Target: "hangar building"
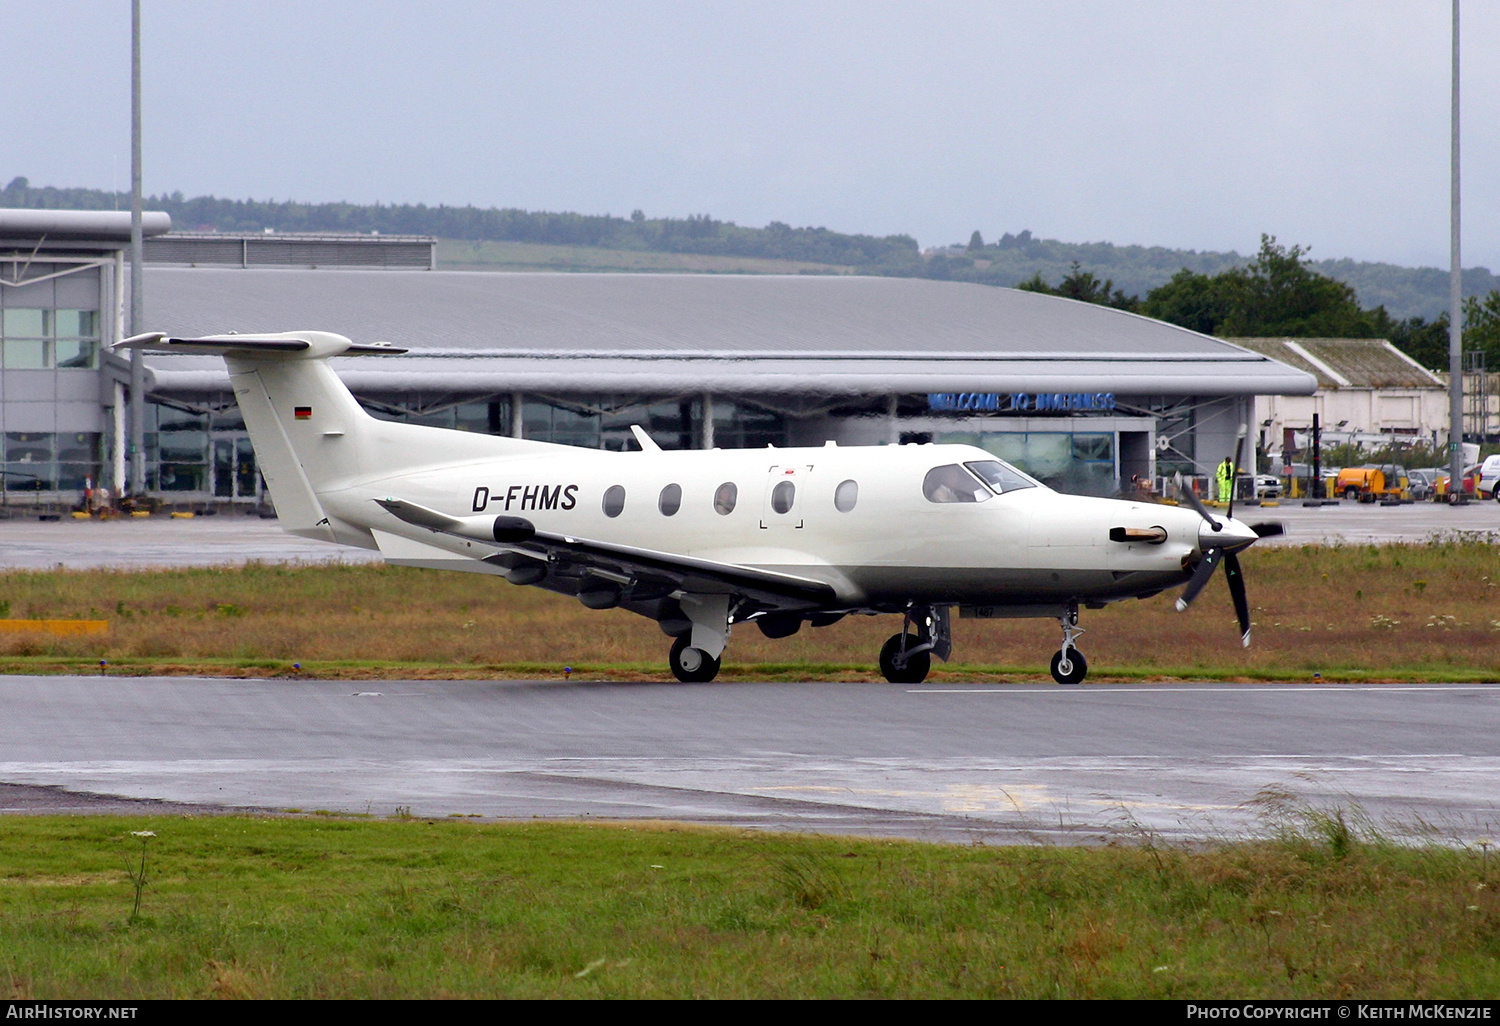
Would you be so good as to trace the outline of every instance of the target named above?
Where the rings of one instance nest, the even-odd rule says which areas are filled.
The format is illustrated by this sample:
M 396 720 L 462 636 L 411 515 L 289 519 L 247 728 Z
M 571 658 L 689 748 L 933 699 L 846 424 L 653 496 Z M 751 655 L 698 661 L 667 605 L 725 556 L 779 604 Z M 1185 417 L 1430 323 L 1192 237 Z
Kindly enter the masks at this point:
M 166 234 L 159 219 L 147 248 L 147 324 L 175 335 L 320 329 L 409 348 L 408 356 L 337 359 L 335 368 L 369 411 L 381 417 L 595 447 L 633 447 L 629 425 L 642 424 L 664 448 L 962 441 L 977 444 L 1067 491 L 1105 494 L 1176 471 L 1203 476 L 1230 452 L 1259 395 L 1311 395 L 1317 379 L 1263 354 L 1122 311 L 1029 292 L 932 280 L 845 276 L 511 273 L 432 270 L 435 240 L 417 237 Z M 93 251 L 48 257 L 12 223 L 15 215 L 57 212 L 0 211 L 0 293 L 6 502 L 64 499 L 90 476 L 111 485 L 124 479 L 125 361 L 103 350 L 123 332 L 122 247 L 128 244 L 128 215 L 92 215 Z M 147 357 L 147 490 L 166 499 L 255 503 L 263 486 L 218 358 L 154 354 Z

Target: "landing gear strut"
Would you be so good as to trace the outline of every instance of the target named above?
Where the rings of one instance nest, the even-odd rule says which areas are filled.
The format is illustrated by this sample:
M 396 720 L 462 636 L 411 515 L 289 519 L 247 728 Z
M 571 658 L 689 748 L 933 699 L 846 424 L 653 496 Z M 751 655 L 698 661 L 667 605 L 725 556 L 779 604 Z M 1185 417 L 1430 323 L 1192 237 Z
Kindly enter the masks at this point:
M 1078 610 L 1076 603 L 1070 603 L 1064 615 L 1058 618 L 1063 632 L 1062 648 L 1052 657 L 1050 668 L 1052 676 L 1057 683 L 1067 685 L 1077 684 L 1083 681 L 1087 672 L 1087 661 L 1081 652 L 1074 647 L 1074 641 L 1085 631 L 1077 626 Z
M 882 674 L 890 683 L 914 684 L 923 682 L 930 670 L 932 654 L 946 661 L 951 649 L 948 606 L 910 607 L 905 611 L 902 631 L 888 639 L 881 649 L 879 663 Z M 907 628 L 914 624 L 918 633 L 911 633 Z
M 719 671 L 721 663 L 720 659 L 709 655 L 700 649 L 691 646 L 691 635 L 683 635 L 674 641 L 669 654 L 669 662 L 672 673 L 682 683 L 696 683 L 713 681 Z

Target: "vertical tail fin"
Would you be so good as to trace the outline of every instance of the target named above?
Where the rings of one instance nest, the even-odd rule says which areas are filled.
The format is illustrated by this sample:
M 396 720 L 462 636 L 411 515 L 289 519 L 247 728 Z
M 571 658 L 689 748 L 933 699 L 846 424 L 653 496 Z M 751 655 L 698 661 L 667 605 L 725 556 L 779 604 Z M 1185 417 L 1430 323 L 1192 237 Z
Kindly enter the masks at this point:
M 292 533 L 324 540 L 359 541 L 343 537 L 320 501 L 320 494 L 346 481 L 431 464 L 441 454 L 457 460 L 504 455 L 522 442 L 374 419 L 359 404 L 328 363 L 330 356 L 399 354 L 407 351 L 387 344 L 359 345 L 342 336 L 325 332 L 303 331 L 253 336 L 229 335 L 190 339 L 169 338 L 159 333 L 136 336 L 119 343 L 118 348 L 139 348 L 162 352 L 223 355 L 228 366 L 232 387 L 283 528 Z

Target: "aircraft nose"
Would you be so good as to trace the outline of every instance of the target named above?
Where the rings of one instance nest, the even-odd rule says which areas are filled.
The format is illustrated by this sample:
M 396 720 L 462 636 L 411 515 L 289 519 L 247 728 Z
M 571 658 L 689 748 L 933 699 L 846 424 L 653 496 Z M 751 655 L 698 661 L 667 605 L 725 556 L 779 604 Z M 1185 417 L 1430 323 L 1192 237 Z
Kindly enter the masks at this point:
M 1255 542 L 1259 536 L 1251 527 L 1235 519 L 1215 516 L 1212 527 L 1207 521 L 1201 524 L 1199 530 L 1199 548 L 1217 547 L 1230 552 L 1240 551 Z

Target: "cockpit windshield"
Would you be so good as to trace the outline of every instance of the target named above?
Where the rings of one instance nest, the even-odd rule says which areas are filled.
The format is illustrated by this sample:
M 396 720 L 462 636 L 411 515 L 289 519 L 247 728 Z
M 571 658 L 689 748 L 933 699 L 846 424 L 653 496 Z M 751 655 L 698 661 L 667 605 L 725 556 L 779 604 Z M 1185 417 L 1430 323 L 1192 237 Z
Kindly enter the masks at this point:
M 1001 493 L 1039 486 L 1038 482 L 1010 465 L 997 460 L 967 462 L 965 466 L 981 478 L 997 493 Z
M 970 473 L 958 464 L 949 464 L 933 468 L 926 474 L 923 484 L 923 494 L 930 501 L 936 503 L 974 503 L 984 501 L 992 497 L 991 491 Z

